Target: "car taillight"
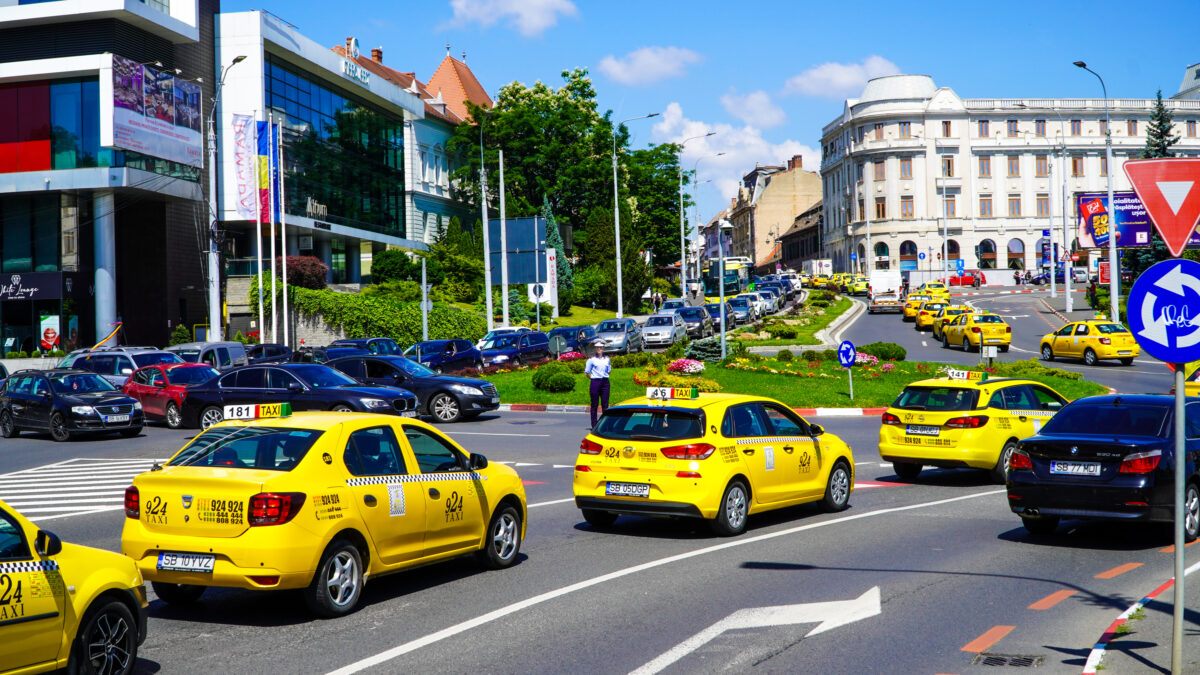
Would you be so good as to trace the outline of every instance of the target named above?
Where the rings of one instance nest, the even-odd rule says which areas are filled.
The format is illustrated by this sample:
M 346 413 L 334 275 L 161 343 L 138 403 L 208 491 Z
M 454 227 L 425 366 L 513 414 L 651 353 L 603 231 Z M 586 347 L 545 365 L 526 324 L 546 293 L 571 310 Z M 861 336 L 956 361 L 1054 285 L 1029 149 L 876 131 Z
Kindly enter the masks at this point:
M 1010 326 L 1006 326 L 1005 328 L 1005 332 L 1007 333 L 1011 333 L 1012 331 Z
M 1033 470 L 1033 465 L 1030 457 L 1026 452 L 1019 450 L 1014 450 L 1010 457 L 1009 466 L 1009 470 Z
M 1127 456 L 1123 459 L 1119 469 L 1119 473 L 1130 473 L 1137 474 L 1150 473 L 1157 467 L 1161 460 L 1162 456 L 1161 450 L 1154 450 L 1152 451 L 1132 454 Z
M 591 468 L 586 465 L 576 465 L 574 470 L 578 472 L 590 472 Z
M 305 495 L 301 493 L 262 493 L 252 496 L 249 502 L 248 525 L 255 526 L 279 525 L 289 522 L 299 511 L 305 500 Z
M 126 488 L 124 498 L 124 509 L 127 517 L 133 519 L 139 519 L 140 515 L 140 498 L 138 488 L 134 486 L 130 486 Z
M 580 447 L 580 451 L 582 454 L 597 455 L 601 452 L 602 448 L 600 444 L 585 438 L 581 442 Z
M 882 424 L 887 425 L 900 425 L 902 420 L 896 415 L 888 412 L 882 413 Z
M 981 333 L 981 328 L 977 326 L 973 326 L 970 331 L 977 334 Z
M 988 420 L 988 416 L 964 416 L 950 419 L 945 424 L 946 428 L 965 429 L 975 429 L 984 426 Z
M 697 443 L 693 444 L 666 447 L 661 449 L 661 453 L 668 458 L 682 460 L 696 460 L 705 459 L 711 455 L 715 450 L 715 446 L 705 443 Z
M 1111 339 L 1106 337 L 1102 337 L 1099 341 L 1101 345 L 1110 345 L 1111 343 Z

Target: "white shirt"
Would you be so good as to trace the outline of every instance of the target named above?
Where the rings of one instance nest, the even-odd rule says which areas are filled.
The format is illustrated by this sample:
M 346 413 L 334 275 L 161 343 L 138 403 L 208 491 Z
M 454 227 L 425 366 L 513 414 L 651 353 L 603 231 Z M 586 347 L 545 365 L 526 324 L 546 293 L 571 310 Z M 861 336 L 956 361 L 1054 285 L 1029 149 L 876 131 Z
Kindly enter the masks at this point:
M 586 363 L 584 372 L 590 379 L 608 379 L 611 371 L 611 362 L 608 356 L 592 356 Z

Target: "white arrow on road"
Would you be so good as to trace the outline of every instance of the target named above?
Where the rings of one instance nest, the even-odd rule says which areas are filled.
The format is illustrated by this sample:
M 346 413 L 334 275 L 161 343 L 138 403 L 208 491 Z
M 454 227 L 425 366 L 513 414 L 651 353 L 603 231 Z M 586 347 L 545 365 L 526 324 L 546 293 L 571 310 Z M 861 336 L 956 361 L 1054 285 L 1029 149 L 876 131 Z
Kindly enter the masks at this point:
M 1182 265 L 1177 265 L 1155 282 L 1155 285 L 1166 291 L 1182 297 L 1184 286 L 1200 294 L 1200 279 L 1193 277 L 1182 272 Z
M 1141 310 L 1141 317 L 1144 327 L 1137 335 L 1169 348 L 1165 321 L 1160 318 L 1156 320 L 1154 316 L 1154 308 L 1157 298 L 1154 294 L 1148 292 L 1143 300 Z
M 838 627 L 881 614 L 880 588 L 875 586 L 854 600 L 810 603 L 743 609 L 733 613 L 634 671 L 630 675 L 650 675 L 659 672 L 727 631 L 734 630 L 814 623 L 820 623 L 804 637 L 816 635 Z

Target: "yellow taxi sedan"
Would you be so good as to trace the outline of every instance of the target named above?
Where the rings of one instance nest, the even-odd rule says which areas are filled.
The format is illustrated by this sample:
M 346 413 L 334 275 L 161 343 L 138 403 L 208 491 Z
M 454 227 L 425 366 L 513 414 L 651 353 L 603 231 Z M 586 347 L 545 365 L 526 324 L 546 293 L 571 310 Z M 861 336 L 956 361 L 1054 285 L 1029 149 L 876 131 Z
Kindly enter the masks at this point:
M 1011 327 L 999 316 L 992 313 L 973 312 L 960 314 L 945 324 L 942 329 L 942 347 L 961 346 L 964 351 L 978 350 L 983 346 L 997 346 L 1001 352 L 1007 352 L 1011 344 Z
M 946 305 L 934 315 L 934 319 L 931 328 L 933 336 L 936 340 L 941 340 L 942 334 L 942 328 L 950 321 L 960 314 L 968 313 L 972 311 L 971 307 L 964 305 Z
M 72 673 L 108 673 L 122 675 L 133 672 L 138 650 L 146 635 L 146 591 L 142 577 L 132 560 L 120 554 L 62 542 L 55 534 L 40 529 L 0 500 L 0 673 L 42 673 L 66 668 Z
M 800 272 L 799 277 L 802 288 L 808 288 L 812 287 L 813 280 L 813 276 L 806 272 Z
M 1095 365 L 1101 360 L 1118 360 L 1124 365 L 1129 366 L 1140 353 L 1136 340 L 1127 328 L 1120 324 L 1107 321 L 1082 321 L 1067 324 L 1058 330 L 1042 337 L 1040 350 L 1043 360 L 1050 361 L 1057 357 L 1080 358 L 1089 366 Z
M 866 276 L 860 275 L 855 275 L 847 279 L 845 283 L 846 291 L 849 295 L 867 295 L 869 292 L 869 280 Z
M 847 277 L 851 275 L 847 273 L 835 273 L 830 277 L 829 277 L 825 284 L 825 288 L 828 290 L 837 291 L 841 291 Z
M 707 520 L 714 534 L 730 536 L 744 532 L 749 515 L 803 503 L 820 501 L 830 512 L 845 509 L 854 486 L 854 463 L 851 448 L 836 436 L 808 422 L 777 400 L 756 396 L 729 394 L 698 394 L 693 390 L 649 389 L 645 398 L 633 398 L 607 410 L 593 431 L 582 440 L 572 483 L 575 501 L 585 520 L 595 528 L 609 527 L 622 515 L 687 517 Z
M 921 305 L 926 302 L 932 300 L 931 296 L 920 294 L 911 294 L 906 299 L 903 312 L 903 320 L 907 321 L 911 320 L 915 321 L 916 317 Z
M 929 281 L 921 285 L 917 290 L 918 293 L 928 295 L 935 299 L 940 299 L 947 302 L 949 301 L 950 291 L 943 282 Z
M 917 331 L 932 329 L 936 316 L 947 304 L 940 300 L 931 300 L 922 303 L 919 307 L 915 316 L 914 327 Z
M 525 531 L 526 499 L 522 482 L 513 468 L 488 463 L 484 456 L 470 453 L 428 424 L 412 419 L 362 413 L 306 412 L 282 417 L 220 423 L 199 434 L 160 469 L 137 476 L 126 492 L 122 551 L 133 559 L 160 598 L 169 603 L 195 602 L 208 586 L 259 589 L 304 589 L 303 597 L 313 614 L 326 617 L 342 616 L 356 608 L 368 578 L 472 553 L 486 569 L 508 568 L 516 560 Z
M 1005 378 L 990 379 L 982 372 L 950 371 L 948 377 L 917 381 L 907 386 L 883 415 L 879 436 L 879 451 L 883 461 L 892 463 L 897 476 L 906 481 L 916 480 L 925 465 L 943 468 L 973 468 L 989 470 L 994 481 L 1003 483 L 1011 456 L 1020 440 L 1037 434 L 1045 423 L 1068 401 L 1048 386 L 1029 380 Z

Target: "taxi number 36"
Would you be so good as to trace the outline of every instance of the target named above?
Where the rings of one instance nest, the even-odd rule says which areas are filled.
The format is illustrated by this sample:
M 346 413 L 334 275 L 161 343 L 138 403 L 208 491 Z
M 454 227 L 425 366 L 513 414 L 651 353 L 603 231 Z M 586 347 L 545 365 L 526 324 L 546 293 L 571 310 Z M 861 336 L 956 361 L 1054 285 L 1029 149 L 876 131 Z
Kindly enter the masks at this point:
M 14 581 L 10 575 L 6 574 L 0 574 L 0 606 L 5 606 L 11 603 L 22 603 L 22 583 L 20 580 Z

